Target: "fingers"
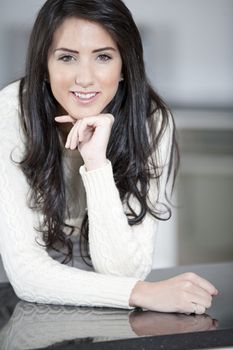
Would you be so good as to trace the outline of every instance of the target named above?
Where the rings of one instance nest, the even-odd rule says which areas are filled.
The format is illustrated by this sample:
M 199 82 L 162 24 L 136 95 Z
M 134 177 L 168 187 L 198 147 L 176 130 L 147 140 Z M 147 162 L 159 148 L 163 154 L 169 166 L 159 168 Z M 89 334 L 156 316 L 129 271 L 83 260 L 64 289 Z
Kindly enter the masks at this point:
M 189 300 L 197 304 L 202 305 L 206 308 L 207 308 L 211 307 L 212 301 L 212 296 L 207 292 L 201 288 L 194 285 L 192 285 L 188 291 L 187 290 Z
M 72 150 L 76 149 L 85 138 L 85 142 L 88 142 L 92 137 L 94 133 L 96 128 L 101 127 L 99 135 L 103 143 L 103 139 L 100 133 L 108 137 L 110 133 L 111 127 L 114 121 L 114 117 L 110 114 L 102 114 L 97 116 L 92 116 L 84 118 L 78 120 L 68 115 L 59 116 L 55 117 L 55 121 L 59 123 L 72 123 L 73 127 L 70 131 L 67 137 L 67 142 L 66 140 L 65 148 L 69 148 Z
M 87 128 L 89 129 L 89 133 L 93 134 L 93 131 L 90 132 L 90 126 L 95 126 L 95 122 L 97 121 L 93 120 L 95 119 L 87 121 L 84 119 L 83 119 L 76 121 L 76 122 L 70 131 L 68 135 L 67 140 L 65 146 L 66 148 L 70 148 L 72 150 L 76 149 L 81 142 L 83 141 L 85 135 L 86 136 L 86 138 L 88 133 Z
M 79 140 L 78 131 L 78 125 L 75 125 L 71 130 L 68 136 L 67 141 L 65 146 L 66 148 L 70 148 L 72 150 L 76 149 L 78 145 Z
M 186 306 L 185 310 L 183 312 L 188 315 L 192 314 L 201 315 L 205 314 L 206 312 L 206 308 L 202 305 L 192 302 L 190 304 Z
M 79 121 L 77 121 L 70 131 L 68 135 L 67 140 L 65 146 L 65 148 L 71 148 L 69 149 L 73 150 L 77 148 L 80 141 L 79 138 Z
M 55 121 L 59 123 L 67 123 L 71 122 L 72 123 L 76 123 L 77 121 L 87 121 L 87 125 L 92 125 L 98 121 L 99 121 L 104 118 L 100 118 L 100 116 L 106 118 L 104 119 L 108 120 L 112 125 L 114 121 L 114 117 L 110 114 L 104 114 L 97 116 L 93 116 L 87 117 L 82 119 L 76 119 L 69 115 L 67 115 L 59 116 L 55 117 Z
M 214 285 L 205 279 L 199 276 L 194 273 L 185 273 L 179 276 L 182 281 L 183 286 L 182 288 L 184 292 L 184 299 L 189 302 L 185 304 L 185 308 L 186 312 L 190 313 L 201 314 L 205 313 L 207 308 L 211 307 L 212 301 L 212 297 L 218 294 L 218 292 Z
M 70 123 L 75 123 L 77 120 L 69 115 L 62 115 L 64 116 L 59 116 L 55 117 L 55 121 L 59 123 L 67 123 L 72 122 Z
M 200 315 L 205 313 L 207 308 L 208 308 L 203 300 L 199 300 L 192 296 L 191 300 L 195 300 L 195 302 L 193 301 L 187 301 L 187 300 L 185 297 L 182 303 L 180 308 L 178 308 L 178 312 L 181 312 L 189 315 L 190 314 L 196 314 Z
M 194 273 L 190 272 L 189 272 L 181 275 L 181 277 L 188 281 L 189 281 L 198 286 L 204 290 L 211 295 L 216 295 L 218 294 L 218 290 L 216 289 L 214 285 L 205 279 Z
M 70 131 L 67 137 L 65 148 L 69 148 L 73 150 L 77 148 L 78 144 L 78 134 L 77 129 L 79 121 L 69 115 L 62 115 L 64 116 L 59 116 L 55 117 L 55 121 L 59 123 L 72 123 L 74 126 Z
M 78 128 L 79 136 L 79 141 L 82 142 L 84 138 L 84 135 L 87 130 L 86 129 L 91 127 L 95 128 L 97 126 L 96 123 L 96 117 L 90 117 L 92 118 L 88 118 L 88 120 L 82 119 L 79 124 L 79 130 Z
M 98 126 L 98 120 L 101 118 L 95 117 L 89 117 L 87 118 L 78 120 L 74 125 L 70 131 L 68 135 L 67 140 L 65 146 L 66 148 L 70 148 L 72 150 L 76 149 L 81 142 L 83 141 L 83 140 L 85 136 L 88 140 L 93 133 L 93 132 L 96 126 Z M 68 121 L 68 117 L 63 119 L 64 120 Z M 92 131 L 91 127 L 93 127 Z
M 101 114 L 103 115 L 87 117 L 79 120 L 75 123 L 68 136 L 67 141 L 65 147 L 73 150 L 79 146 L 84 140 L 85 143 L 89 142 L 94 135 L 97 135 L 95 132 L 98 130 L 98 137 L 99 141 L 98 140 L 99 145 L 108 142 L 109 137 L 112 125 L 114 121 L 114 117 L 110 114 Z M 63 121 L 70 119 L 64 117 Z M 105 146 L 101 148 L 106 148 Z

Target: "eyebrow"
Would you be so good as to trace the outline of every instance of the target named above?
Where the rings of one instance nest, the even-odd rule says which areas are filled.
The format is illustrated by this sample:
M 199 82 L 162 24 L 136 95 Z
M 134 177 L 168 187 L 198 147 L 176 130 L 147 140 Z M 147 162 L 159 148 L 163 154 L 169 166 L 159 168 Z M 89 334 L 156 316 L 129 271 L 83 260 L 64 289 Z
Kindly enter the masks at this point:
M 78 51 L 67 48 L 61 47 L 62 48 L 58 48 L 53 51 L 55 53 L 57 51 L 64 51 L 72 53 L 77 54 L 80 52 Z M 105 47 L 97 49 L 96 49 L 91 52 L 96 53 L 104 51 L 108 51 L 110 50 L 112 51 L 116 51 L 116 49 L 112 47 Z

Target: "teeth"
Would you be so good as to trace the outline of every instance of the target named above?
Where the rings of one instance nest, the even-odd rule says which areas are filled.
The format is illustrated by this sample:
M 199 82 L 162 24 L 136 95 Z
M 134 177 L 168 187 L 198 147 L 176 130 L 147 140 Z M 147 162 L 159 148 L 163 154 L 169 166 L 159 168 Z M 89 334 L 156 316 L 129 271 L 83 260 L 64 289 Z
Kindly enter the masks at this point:
M 75 96 L 80 98 L 81 99 L 89 99 L 95 97 L 97 93 L 89 93 L 85 94 L 76 92 L 74 92 Z

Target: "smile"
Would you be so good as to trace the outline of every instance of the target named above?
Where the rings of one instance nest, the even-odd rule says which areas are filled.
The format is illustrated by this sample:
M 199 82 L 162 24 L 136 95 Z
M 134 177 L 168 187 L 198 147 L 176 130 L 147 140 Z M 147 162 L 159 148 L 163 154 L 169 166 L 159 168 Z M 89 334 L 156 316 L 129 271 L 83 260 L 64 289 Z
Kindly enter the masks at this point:
M 86 103 L 92 102 L 99 93 L 97 92 L 80 92 L 72 91 L 72 93 L 75 97 L 76 101 L 78 100 L 79 102 Z
M 84 93 L 74 92 L 75 96 L 80 98 L 81 99 L 89 99 L 95 97 L 97 94 L 97 92 L 89 93 Z

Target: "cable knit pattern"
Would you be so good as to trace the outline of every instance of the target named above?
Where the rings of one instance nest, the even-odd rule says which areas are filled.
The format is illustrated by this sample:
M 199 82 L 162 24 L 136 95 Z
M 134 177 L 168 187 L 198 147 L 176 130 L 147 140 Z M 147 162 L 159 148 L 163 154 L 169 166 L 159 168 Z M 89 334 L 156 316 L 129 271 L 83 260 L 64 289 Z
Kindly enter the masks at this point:
M 154 236 L 156 228 L 156 221 L 151 216 L 147 215 L 142 224 L 131 227 L 128 225 L 127 218 L 124 212 L 118 191 L 115 185 L 112 170 L 111 164 L 109 161 L 107 166 L 97 170 L 85 172 L 83 165 L 80 169 L 87 195 L 87 201 L 89 216 L 90 233 L 89 234 L 91 258 L 95 268 L 98 272 L 106 274 L 118 275 L 135 276 L 142 279 L 150 272 L 152 264 L 153 248 Z M 100 209 L 104 202 L 105 206 L 104 211 Z
M 90 252 L 95 271 L 85 271 L 78 268 L 62 265 L 51 257 L 43 246 L 39 245 L 37 241 L 42 241 L 42 237 L 35 228 L 38 227 L 39 215 L 27 207 L 27 198 L 29 187 L 20 167 L 10 159 L 20 160 L 24 150 L 24 140 L 18 117 L 18 82 L 10 85 L 0 92 L 0 130 L 1 134 L 0 145 L 0 250 L 4 266 L 9 280 L 18 296 L 26 301 L 55 304 L 103 306 L 125 308 L 129 308 L 128 302 L 132 289 L 139 278 L 144 278 L 151 271 L 154 239 L 157 223 L 151 216 L 147 215 L 141 224 L 130 228 L 113 178 L 112 167 L 110 162 L 103 168 L 88 172 L 81 166 L 80 171 L 87 197 L 87 207 L 89 218 Z M 79 214 L 74 210 L 78 223 L 84 212 L 81 207 Z M 137 205 L 132 198 L 132 204 L 136 209 Z M 167 142 L 166 149 L 166 155 L 169 146 Z M 81 203 L 85 209 L 86 203 Z

